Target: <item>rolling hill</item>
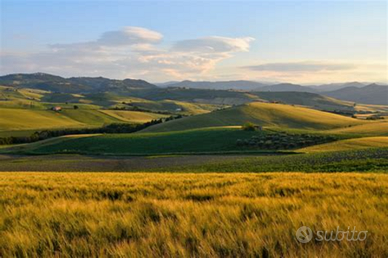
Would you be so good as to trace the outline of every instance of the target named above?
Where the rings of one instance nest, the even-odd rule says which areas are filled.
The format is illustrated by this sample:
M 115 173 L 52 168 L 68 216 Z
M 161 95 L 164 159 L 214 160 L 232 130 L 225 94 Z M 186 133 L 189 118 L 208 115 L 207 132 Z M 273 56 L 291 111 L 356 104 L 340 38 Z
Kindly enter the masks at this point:
M 366 123 L 340 128 L 333 129 L 327 132 L 329 132 L 335 134 L 356 134 L 361 136 L 364 135 L 382 135 L 387 136 L 388 134 L 388 121 L 383 120 L 381 121 L 369 121 Z
M 157 133 L 114 134 L 98 135 L 91 136 L 87 135 L 73 137 L 69 136 L 50 139 L 41 144 L 37 143 L 27 144 L 20 147 L 12 147 L 4 151 L 20 151 L 28 153 L 40 154 L 57 153 L 70 153 L 124 155 L 147 155 L 168 154 L 215 153 L 236 152 L 236 139 L 249 138 L 256 135 L 264 134 L 266 132 L 250 131 L 245 131 L 235 128 L 207 128 L 203 129 L 199 129 L 175 132 Z
M 279 128 L 314 129 L 330 129 L 365 123 L 362 121 L 351 118 L 334 114 L 306 108 L 281 104 L 265 103 L 255 102 L 222 110 L 216 111 L 206 114 L 189 117 L 153 126 L 144 130 L 144 132 L 159 132 L 176 131 L 199 128 L 223 126 L 239 126 L 249 121 L 262 126 Z
M 159 88 L 157 89 L 153 89 L 138 91 L 134 91 L 129 94 L 134 97 L 157 101 L 164 100 L 174 100 L 187 102 L 208 104 L 225 105 L 237 105 L 253 101 L 258 99 L 257 97 L 252 95 L 247 92 L 236 91 L 228 90 L 214 90 L 202 89 L 180 88 Z
M 132 111 L 114 110 L 101 110 L 101 112 L 110 116 L 116 118 L 121 122 L 138 123 L 144 123 L 148 122 L 152 120 L 156 120 L 164 117 L 168 117 L 168 115 L 159 114 L 147 112 Z
M 333 98 L 360 103 L 371 104 L 388 104 L 388 87 L 373 84 L 363 87 L 361 83 L 349 83 L 307 87 L 295 84 L 285 83 L 270 85 L 264 83 L 248 81 L 224 81 L 214 82 L 204 81 L 200 82 L 186 81 L 170 84 L 166 87 L 158 87 L 143 80 L 126 79 L 122 80 L 111 79 L 100 77 L 76 77 L 68 78 L 42 73 L 32 74 L 15 74 L 0 76 L 0 105 L 11 104 L 10 99 L 18 100 L 18 104 L 13 106 L 26 106 L 33 102 L 68 103 L 80 103 L 100 105 L 106 108 L 125 102 L 130 102 L 135 98 L 150 101 L 175 101 L 216 105 L 239 105 L 262 99 L 269 101 L 279 101 L 287 104 L 302 105 L 323 110 L 352 110 L 351 103 L 342 102 Z M 339 87 L 346 87 L 335 91 L 323 91 L 323 89 L 335 89 Z M 326 96 L 312 95 L 317 92 Z M 331 100 L 325 96 L 332 97 Z
M 51 128 L 76 127 L 82 127 L 84 124 L 65 115 L 50 111 L 44 110 L 17 109 L 11 109 L 1 108 L 0 110 L 1 114 L 0 119 L 0 131 L 21 130 Z
M 257 96 L 261 99 L 271 102 L 278 102 L 293 105 L 300 105 L 313 108 L 315 109 L 331 111 L 336 110 L 354 111 L 353 103 L 348 102 L 339 100 L 329 97 L 321 95 L 315 93 L 303 92 L 250 92 Z
M 124 111 L 89 109 L 81 109 L 65 108 L 58 112 L 45 109 L 28 109 L 6 108 L 0 108 L 0 137 L 6 136 L 29 135 L 35 130 L 52 129 L 97 127 L 113 123 L 143 123 L 164 117 L 167 115 L 156 114 L 147 112 Z
M 153 112 L 162 112 L 177 113 L 189 115 L 206 113 L 219 108 L 223 105 L 218 105 L 197 103 L 174 100 L 151 100 L 128 96 L 128 94 L 121 95 L 117 92 L 111 91 L 79 94 L 71 93 L 60 93 L 34 89 L 26 88 L 16 88 L 8 86 L 0 86 L 0 107 L 9 108 L 45 109 L 47 109 L 55 105 L 73 108 L 74 105 L 84 108 L 91 109 L 99 109 L 103 108 L 108 109 L 145 110 Z
M 388 147 L 388 137 L 362 137 L 364 138 L 359 138 L 342 140 L 330 143 L 322 144 L 304 148 L 297 151 L 310 153 L 311 152 L 318 152 L 339 151 L 354 150 L 371 148 Z

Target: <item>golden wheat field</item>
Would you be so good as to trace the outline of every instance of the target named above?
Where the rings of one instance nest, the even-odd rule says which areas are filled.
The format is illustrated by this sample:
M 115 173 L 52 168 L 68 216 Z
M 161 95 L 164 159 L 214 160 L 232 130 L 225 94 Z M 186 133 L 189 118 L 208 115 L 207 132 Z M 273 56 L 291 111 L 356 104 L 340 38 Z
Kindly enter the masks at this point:
M 41 173 L 1 172 L 0 177 L 0 257 L 199 257 L 388 257 L 388 175 L 347 173 L 339 174 L 270 173 L 223 174 L 209 173 L 205 174 L 163 173 Z M 333 241 L 325 242 L 313 240 L 308 243 L 299 243 L 294 234 L 300 226 L 309 226 L 314 232 L 320 230 L 332 231 L 338 228 L 345 230 L 349 227 L 368 232 L 365 241 Z

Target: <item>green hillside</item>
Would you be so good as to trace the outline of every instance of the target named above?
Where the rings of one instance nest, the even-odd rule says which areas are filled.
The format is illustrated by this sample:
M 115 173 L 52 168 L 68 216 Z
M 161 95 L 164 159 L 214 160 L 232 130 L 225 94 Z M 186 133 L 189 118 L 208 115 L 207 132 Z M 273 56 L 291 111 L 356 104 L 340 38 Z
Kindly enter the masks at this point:
M 240 106 L 217 111 L 207 114 L 199 115 L 181 119 L 158 125 L 153 126 L 144 130 L 143 132 L 156 132 L 177 131 L 198 128 L 224 126 L 236 126 L 241 125 L 249 121 L 262 126 L 288 129 L 286 128 L 307 129 L 331 129 L 361 124 L 366 122 L 343 116 L 302 107 L 281 104 L 263 103 L 256 102 Z
M 81 122 L 73 119 L 69 117 L 64 114 L 51 111 L 47 110 L 23 109 L 15 109 L 1 108 L 0 111 L 1 112 L 0 119 L 0 131 L 17 130 L 37 129 L 50 128 L 78 127 L 85 125 Z
M 220 105 L 193 103 L 175 100 L 161 100 L 157 101 L 139 98 L 128 96 L 124 94 L 122 95 L 112 92 L 103 92 L 101 93 L 81 94 L 59 93 L 52 93 L 44 95 L 42 101 L 49 103 L 87 103 L 113 109 L 117 108 L 130 110 L 133 109 L 139 109 L 157 112 L 161 111 L 166 112 L 186 114 L 190 114 L 190 115 L 207 113 L 220 107 Z
M 146 112 L 122 111 L 87 109 L 82 109 L 64 108 L 61 112 L 56 112 L 46 109 L 30 109 L 8 108 L 0 108 L 0 137 L 11 136 L 22 136 L 29 135 L 35 131 L 33 130 L 75 128 L 90 127 L 98 127 L 105 124 L 118 123 L 143 123 L 167 116 Z
M 61 137 L 62 140 L 54 139 L 47 141 L 41 145 L 35 144 L 25 145 L 23 151 L 39 154 L 60 153 L 75 153 L 98 154 L 135 155 L 144 155 L 180 153 L 217 153 L 235 151 L 239 150 L 236 145 L 237 139 L 248 139 L 254 136 L 259 136 L 267 132 L 249 131 L 244 131 L 240 129 L 232 128 L 210 128 L 203 129 L 163 133 L 147 133 L 125 134 L 118 134 L 98 135 L 91 137 L 78 137 L 73 139 L 68 137 Z M 246 148 L 242 148 L 241 151 L 246 151 Z
M 256 95 L 262 99 L 272 102 L 279 102 L 292 105 L 300 105 L 317 109 L 330 111 L 337 110 L 345 110 L 350 111 L 354 110 L 353 103 L 339 100 L 325 96 L 320 95 L 315 93 L 301 92 L 255 92 L 251 93 Z
M 336 151 L 355 150 L 360 149 L 375 148 L 379 148 L 388 147 L 388 137 L 364 137 L 362 138 L 349 139 L 323 144 L 317 145 L 299 149 L 299 151 L 304 152 L 319 152 Z
M 194 115 L 207 113 L 221 107 L 220 105 L 205 104 L 197 103 L 191 103 L 182 101 L 172 100 L 166 100 L 156 101 L 144 100 L 140 99 L 129 102 L 132 106 L 144 109 L 155 111 L 163 111 L 177 113 L 189 114 Z
M 334 129 L 329 131 L 330 133 L 337 134 L 347 134 L 368 135 L 381 135 L 388 136 L 388 121 L 385 119 L 381 121 L 366 121 L 362 124 L 340 128 Z
M 168 117 L 169 115 L 158 114 L 154 113 L 146 112 L 133 111 L 113 110 L 101 110 L 101 112 L 115 118 L 120 120 L 121 121 L 129 122 L 134 123 L 144 123 L 148 122 L 152 120 L 156 120 L 164 117 Z

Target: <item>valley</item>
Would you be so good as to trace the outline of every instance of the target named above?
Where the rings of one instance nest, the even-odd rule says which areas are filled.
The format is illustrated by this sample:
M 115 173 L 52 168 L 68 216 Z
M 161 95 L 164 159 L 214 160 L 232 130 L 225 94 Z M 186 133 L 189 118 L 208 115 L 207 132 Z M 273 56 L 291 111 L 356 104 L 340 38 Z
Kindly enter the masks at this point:
M 331 166 L 340 171 L 369 171 L 364 165 L 366 161 L 353 158 L 359 155 L 370 155 L 367 162 L 374 165 L 376 170 L 387 171 L 385 151 L 387 147 L 388 124 L 385 118 L 388 106 L 348 102 L 321 95 L 317 92 L 280 92 L 280 86 L 276 86 L 277 91 L 241 91 L 226 89 L 216 89 L 156 86 L 141 80 L 112 80 L 104 78 L 66 78 L 45 74 L 0 76 L 0 81 L 9 86 L 1 86 L 0 117 L 0 136 L 12 145 L 0 145 L 0 165 L 0 171 L 28 170 L 39 171 L 34 155 L 40 155 L 39 163 L 44 162 L 51 171 L 132 171 L 141 170 L 178 171 L 182 170 L 195 171 L 325 171 Z M 53 158 L 61 160 L 58 164 L 49 162 Z M 289 165 L 283 167 L 275 164 L 279 161 Z M 297 161 L 301 166 L 290 166 Z M 22 144 L 11 144 L 18 141 Z M 382 119 L 368 119 L 374 117 Z

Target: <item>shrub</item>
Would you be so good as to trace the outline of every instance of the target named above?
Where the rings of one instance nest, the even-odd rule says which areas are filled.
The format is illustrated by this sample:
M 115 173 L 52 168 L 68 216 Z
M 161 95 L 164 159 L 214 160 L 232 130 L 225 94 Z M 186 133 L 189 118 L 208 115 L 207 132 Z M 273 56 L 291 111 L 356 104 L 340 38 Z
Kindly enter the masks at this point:
M 250 122 L 246 122 L 248 123 L 245 123 L 242 127 L 243 130 L 246 131 L 256 131 L 258 127 L 254 124 Z
M 332 136 L 325 136 L 305 134 L 290 134 L 280 132 L 282 133 L 266 133 L 253 136 L 249 139 L 240 139 L 236 141 L 236 145 L 240 147 L 247 147 L 251 148 L 253 147 L 261 149 L 293 149 L 297 147 L 302 147 L 307 146 L 334 141 L 336 138 Z
M 367 116 L 366 120 L 375 120 L 384 119 L 384 117 L 377 115 L 373 115 L 368 117 Z

